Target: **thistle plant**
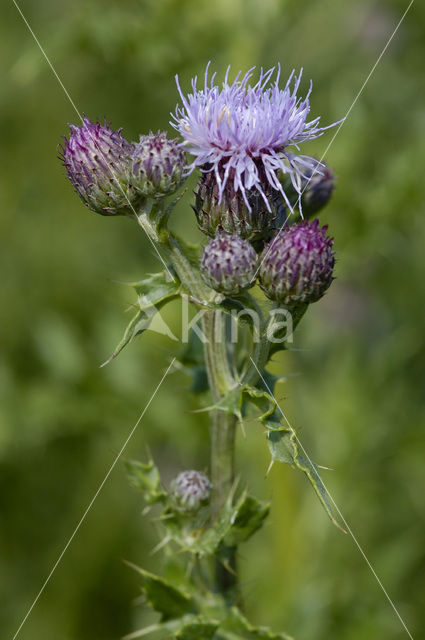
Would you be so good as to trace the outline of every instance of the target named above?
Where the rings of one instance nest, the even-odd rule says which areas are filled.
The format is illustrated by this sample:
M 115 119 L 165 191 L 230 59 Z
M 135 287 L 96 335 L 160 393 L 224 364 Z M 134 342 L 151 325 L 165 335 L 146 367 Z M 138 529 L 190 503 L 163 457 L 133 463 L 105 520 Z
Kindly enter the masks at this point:
M 287 350 L 293 332 L 310 305 L 323 297 L 332 282 L 335 262 L 332 239 L 318 220 L 302 220 L 317 213 L 331 198 L 334 174 L 326 165 L 298 152 L 300 145 L 323 134 L 328 127 L 319 127 L 319 118 L 308 120 L 310 90 L 304 99 L 298 97 L 301 76 L 291 74 L 283 89 L 279 87 L 281 69 L 262 72 L 252 85 L 253 69 L 229 82 L 229 70 L 220 88 L 207 68 L 201 90 L 194 79 L 191 94 L 185 95 L 176 79 L 181 101 L 171 119 L 180 139 L 170 139 L 165 132 L 141 135 L 138 142 L 127 141 L 120 131 L 85 119 L 80 127 L 71 125 L 71 132 L 62 149 L 62 157 L 71 182 L 87 207 L 103 215 L 127 215 L 133 217 L 166 259 L 167 268 L 136 283 L 135 314 L 108 363 L 148 327 L 156 312 L 170 301 L 179 298 L 190 301 L 200 318 L 200 327 L 192 327 L 187 343 L 176 357 L 195 381 L 192 390 L 202 394 L 202 403 L 210 415 L 210 462 L 208 472 L 183 471 L 167 486 L 153 460 L 126 462 L 131 481 L 142 493 L 147 507 L 156 506 L 163 531 L 158 547 L 164 550 L 163 576 L 155 575 L 137 567 L 146 601 L 160 614 L 157 624 L 130 635 L 185 639 L 200 638 L 220 640 L 289 638 L 284 634 L 252 626 L 242 610 L 243 595 L 238 582 L 237 548 L 262 526 L 270 507 L 249 494 L 242 480 L 235 481 L 235 432 L 248 415 L 262 426 L 272 462 L 287 463 L 305 474 L 330 518 L 335 522 L 317 466 L 301 453 L 295 431 L 283 422 L 274 395 L 275 378 L 265 369 L 273 353 Z M 188 175 L 199 168 L 200 173 L 193 206 L 199 228 L 206 238 L 202 247 L 190 246 L 167 226 L 179 196 L 169 199 L 184 183 Z M 284 313 L 287 323 L 276 323 L 277 313 Z M 189 468 L 197 462 L 188 460 Z

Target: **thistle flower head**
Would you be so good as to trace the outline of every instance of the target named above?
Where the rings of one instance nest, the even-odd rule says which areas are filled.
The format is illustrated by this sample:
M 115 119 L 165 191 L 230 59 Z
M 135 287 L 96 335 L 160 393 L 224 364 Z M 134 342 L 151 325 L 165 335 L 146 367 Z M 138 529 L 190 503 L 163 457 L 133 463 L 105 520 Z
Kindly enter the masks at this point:
M 201 262 L 201 273 L 206 283 L 216 291 L 229 295 L 236 294 L 253 285 L 258 260 L 258 256 L 249 242 L 236 235 L 228 235 L 224 233 L 220 233 L 205 246 Z
M 188 168 L 189 172 L 197 167 L 213 172 L 218 186 L 220 201 L 230 180 L 235 191 L 240 191 L 249 209 L 250 204 L 246 195 L 249 190 L 256 189 L 268 204 L 264 185 L 269 184 L 271 188 L 281 192 L 288 206 L 292 207 L 278 178 L 278 173 L 288 174 L 295 189 L 300 195 L 300 181 L 306 170 L 316 165 L 316 161 L 306 156 L 292 154 L 287 148 L 314 139 L 321 135 L 327 127 L 319 127 L 319 117 L 308 122 L 310 89 L 304 99 L 298 98 L 297 93 L 301 79 L 301 73 L 296 77 L 293 71 L 283 89 L 279 88 L 280 66 L 273 82 L 274 67 L 266 72 L 262 70 L 255 85 L 250 84 L 254 68 L 250 70 L 243 77 L 239 72 L 233 82 L 229 84 L 229 68 L 221 88 L 215 84 L 215 73 L 209 81 L 208 74 L 209 64 L 206 69 L 203 89 L 198 89 L 196 77 L 192 82 L 192 94 L 184 95 L 176 78 L 182 105 L 177 107 L 173 125 L 183 137 L 186 148 L 195 158 Z
M 198 509 L 202 504 L 208 501 L 211 491 L 211 485 L 210 481 L 206 475 L 198 471 L 190 470 L 180 473 L 175 479 L 172 484 L 173 493 L 179 503 L 182 507 L 191 511 Z
M 176 140 L 169 139 L 164 131 L 156 134 L 140 135 L 139 143 L 135 144 L 132 153 L 132 180 L 135 187 L 143 197 L 161 197 L 173 193 L 182 183 L 185 164 L 185 155 L 181 147 Z
M 109 125 L 91 122 L 88 118 L 84 117 L 82 126 L 69 125 L 71 131 L 69 139 L 65 139 L 61 156 L 70 181 L 85 204 L 94 211 L 103 215 L 119 215 L 131 213 L 131 207 L 136 195 L 130 185 L 128 179 L 131 145 L 121 134 L 121 129 L 114 131 Z
M 309 304 L 318 300 L 323 296 L 333 280 L 333 271 L 335 260 L 332 248 L 334 239 L 326 235 L 327 226 L 319 228 L 319 222 L 316 218 L 312 223 L 306 222 L 292 226 L 288 230 L 280 231 L 274 239 L 264 249 L 259 275 L 260 286 L 270 299 L 286 305 Z

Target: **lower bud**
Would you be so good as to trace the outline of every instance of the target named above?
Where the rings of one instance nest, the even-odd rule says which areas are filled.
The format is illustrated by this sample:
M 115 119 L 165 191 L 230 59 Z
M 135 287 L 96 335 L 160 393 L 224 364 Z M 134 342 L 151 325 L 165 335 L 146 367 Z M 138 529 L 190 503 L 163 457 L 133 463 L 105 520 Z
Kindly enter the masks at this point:
M 205 246 L 201 262 L 201 273 L 206 283 L 216 291 L 228 295 L 235 295 L 252 286 L 254 281 L 258 260 L 257 254 L 249 242 L 236 235 L 228 235 L 224 233 L 220 233 Z
M 333 238 L 326 235 L 326 227 L 319 228 L 319 223 L 317 219 L 310 223 L 306 222 L 291 226 L 288 230 L 282 231 L 265 247 L 261 263 L 259 278 L 260 286 L 270 299 L 288 306 L 313 303 L 322 297 L 332 282 L 335 259 L 333 249 Z
M 176 477 L 172 484 L 172 488 L 173 494 L 179 506 L 185 510 L 194 511 L 204 504 L 206 504 L 209 500 L 212 487 L 210 481 L 206 475 L 198 471 L 190 470 L 181 473 Z

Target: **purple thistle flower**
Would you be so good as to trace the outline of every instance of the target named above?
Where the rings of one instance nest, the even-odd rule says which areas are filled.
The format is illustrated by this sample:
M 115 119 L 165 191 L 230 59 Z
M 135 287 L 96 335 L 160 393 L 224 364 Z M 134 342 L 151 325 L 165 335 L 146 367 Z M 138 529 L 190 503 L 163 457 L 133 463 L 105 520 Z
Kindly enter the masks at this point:
M 236 235 L 228 235 L 224 233 L 219 233 L 205 246 L 201 262 L 201 273 L 206 283 L 215 290 L 228 295 L 237 294 L 253 285 L 259 256 L 249 242 Z
M 295 225 L 284 231 L 280 231 L 264 250 L 259 275 L 260 286 L 269 298 L 280 303 L 291 306 L 299 304 L 309 304 L 321 299 L 333 280 L 333 270 L 335 262 L 333 248 L 334 239 L 326 235 L 327 226 L 319 228 L 319 222 L 316 218 L 312 223 L 306 222 Z
M 259 79 L 253 87 L 249 84 L 254 68 L 250 69 L 242 79 L 240 71 L 231 85 L 228 81 L 229 67 L 221 89 L 214 84 L 216 73 L 208 80 L 209 63 L 205 73 L 204 87 L 198 90 L 196 76 L 192 82 L 192 92 L 186 97 L 183 93 L 177 77 L 176 81 L 182 104 L 177 107 L 171 124 L 182 136 L 187 149 L 195 158 L 188 168 L 189 173 L 197 167 L 214 173 L 221 199 L 227 184 L 231 182 L 234 190 L 242 192 L 248 210 L 251 206 L 245 192 L 256 188 L 270 208 L 265 191 L 266 183 L 281 193 L 286 203 L 292 211 L 292 207 L 277 174 L 288 174 L 294 188 L 300 197 L 302 179 L 307 171 L 315 168 L 317 161 L 307 156 L 291 153 L 287 147 L 294 146 L 298 151 L 299 143 L 319 137 L 328 127 L 319 127 L 319 117 L 307 122 L 310 109 L 309 101 L 312 85 L 303 100 L 297 97 L 302 72 L 297 76 L 292 72 L 284 88 L 279 89 L 280 64 L 275 81 L 270 85 L 275 68 L 265 71 L 261 70 Z
M 81 126 L 69 125 L 71 133 L 69 139 L 65 138 L 65 144 L 61 147 L 62 151 L 61 158 L 67 171 L 68 176 L 72 184 L 83 201 L 90 209 L 103 215 L 116 215 L 129 214 L 135 201 L 139 197 L 129 183 L 129 173 L 131 145 L 121 134 L 121 129 L 113 131 L 108 124 L 93 123 L 85 116 Z

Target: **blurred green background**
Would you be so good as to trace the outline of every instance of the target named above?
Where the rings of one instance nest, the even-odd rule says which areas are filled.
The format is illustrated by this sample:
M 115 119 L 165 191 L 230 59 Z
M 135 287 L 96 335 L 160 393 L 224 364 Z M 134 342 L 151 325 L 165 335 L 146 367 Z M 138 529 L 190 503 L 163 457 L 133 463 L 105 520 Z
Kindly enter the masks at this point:
M 106 219 L 88 212 L 73 192 L 57 157 L 59 140 L 78 118 L 11 0 L 1 5 L 0 180 L 1 207 L 0 504 L 0 625 L 3 639 L 12 637 L 166 368 L 177 344 L 150 331 L 108 367 L 98 369 L 118 340 L 127 321 L 132 292 L 114 281 L 132 281 L 161 268 L 145 236 L 131 221 Z M 424 166 L 425 162 L 425 4 L 416 1 L 326 157 L 339 178 L 335 196 L 323 215 L 337 241 L 337 279 L 327 296 L 310 310 L 297 335 L 294 353 L 280 355 L 273 371 L 296 374 L 278 388 L 278 396 L 311 457 L 334 471 L 323 471 L 325 482 L 416 639 L 425 625 L 423 599 L 425 591 L 424 404 L 425 327 L 423 305 L 425 274 Z M 211 60 L 216 71 L 282 64 L 285 72 L 304 66 L 303 91 L 313 78 L 312 112 L 326 124 L 343 117 L 405 9 L 408 1 L 298 0 L 83 0 L 21 0 L 20 6 L 79 109 L 93 119 L 106 117 L 131 140 L 146 131 L 169 128 L 169 113 L 178 101 L 173 77 L 178 72 L 183 86 Z M 240 475 L 259 497 L 273 500 L 270 523 L 242 549 L 240 564 L 251 621 L 287 631 L 298 640 L 394 640 L 408 637 L 352 539 L 332 527 L 303 475 L 276 465 L 267 479 L 268 454 L 261 428 L 252 422 L 237 444 Z M 146 610 L 138 605 L 138 580 L 122 562 L 123 558 L 159 571 L 159 557 L 149 555 L 157 540 L 154 525 L 143 516 L 140 498 L 128 485 L 122 464 L 117 465 L 19 635 L 22 640 L 114 640 L 148 621 Z M 208 428 L 206 414 L 192 414 L 200 400 L 185 392 L 188 381 L 179 373 L 168 378 L 126 450 L 129 457 L 143 458 L 148 444 L 166 479 L 185 468 L 206 468 Z M 200 240 L 189 205 L 191 190 L 174 214 L 173 226 L 188 238 Z M 322 155 L 332 133 L 303 148 L 304 153 Z M 180 311 L 174 304 L 164 316 L 178 329 Z

